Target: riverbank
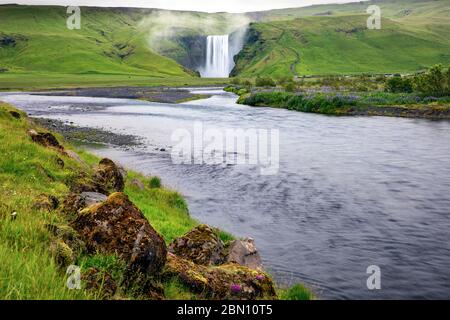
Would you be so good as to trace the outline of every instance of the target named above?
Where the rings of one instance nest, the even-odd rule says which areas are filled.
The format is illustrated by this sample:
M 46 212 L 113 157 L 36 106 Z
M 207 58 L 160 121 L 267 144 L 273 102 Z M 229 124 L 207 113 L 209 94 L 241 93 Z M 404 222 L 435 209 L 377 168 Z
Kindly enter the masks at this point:
M 195 259 L 222 246 L 220 257 L 226 258 L 236 240 L 225 232 L 200 226 L 198 222 L 190 216 L 186 203 L 181 195 L 161 186 L 158 177 L 145 177 L 133 171 L 125 171 L 109 160 L 101 160 L 85 151 L 78 151 L 61 137 L 43 129 L 23 113 L 6 104 L 0 104 L 0 133 L 2 158 L 0 165 L 2 203 L 0 207 L 0 257 L 2 261 L 0 291 L 2 299 L 195 299 L 214 298 L 218 299 L 253 298 L 310 298 L 308 291 L 298 286 L 288 290 L 276 291 L 270 276 L 262 271 L 253 270 L 246 266 L 215 261 L 212 265 L 205 267 L 190 259 Z M 88 222 L 91 217 L 107 216 L 103 224 L 108 224 L 110 216 L 121 219 L 114 210 L 109 213 L 111 206 L 125 212 L 133 212 L 126 225 L 115 227 L 113 233 L 95 228 L 95 221 Z M 134 238 L 133 234 L 148 239 L 141 245 L 158 255 L 159 262 L 149 263 L 139 259 L 139 250 L 129 257 L 127 243 L 134 243 L 142 238 Z M 83 285 L 80 290 L 67 290 L 65 270 L 69 264 L 80 265 Z M 178 247 L 178 239 L 188 239 L 193 235 L 203 235 L 201 248 L 208 248 L 200 253 L 190 248 Z M 146 226 L 144 233 L 132 227 L 135 218 Z M 169 250 L 167 258 L 160 253 Z M 99 241 L 103 236 L 106 241 Z
M 181 103 L 201 99 L 209 98 L 211 95 L 199 94 L 194 94 L 182 87 L 164 87 L 160 86 L 154 87 L 148 87 L 140 86 L 138 87 L 105 87 L 85 88 L 67 89 L 62 91 L 60 90 L 53 90 L 49 92 L 43 92 L 47 96 L 67 96 L 90 97 L 112 98 L 135 99 L 153 102 L 166 103 Z M 40 93 L 33 93 L 38 95 Z
M 419 98 L 421 97 L 380 93 L 344 94 L 339 93 L 325 94 L 321 93 L 309 94 L 274 91 L 252 92 L 244 88 L 234 87 L 227 87 L 226 91 L 235 93 L 239 95 L 238 103 L 241 104 L 256 107 L 266 107 L 279 108 L 303 112 L 329 115 L 344 116 L 382 116 L 412 118 L 421 118 L 437 120 L 450 120 L 450 103 L 448 98 L 434 98 L 430 100 Z

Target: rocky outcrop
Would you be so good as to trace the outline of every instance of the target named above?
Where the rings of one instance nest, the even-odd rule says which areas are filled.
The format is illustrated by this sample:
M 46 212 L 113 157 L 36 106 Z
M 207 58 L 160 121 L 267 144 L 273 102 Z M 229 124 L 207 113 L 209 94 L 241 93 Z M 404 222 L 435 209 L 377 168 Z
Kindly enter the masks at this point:
M 50 243 L 50 252 L 54 258 L 57 265 L 61 267 L 61 268 L 65 268 L 70 265 L 74 263 L 76 260 L 76 255 L 67 243 L 66 243 L 60 239 L 56 239 Z
M 228 253 L 226 260 L 229 263 L 236 263 L 240 265 L 245 266 L 252 269 L 259 270 L 263 269 L 261 258 L 257 249 L 254 243 L 254 239 L 249 238 L 242 240 L 235 240 L 230 243 Z
M 72 192 L 65 198 L 62 205 L 61 212 L 70 220 L 76 217 L 80 211 L 89 206 L 103 202 L 107 200 L 107 196 L 103 194 L 96 192 L 82 192 L 80 193 Z
M 276 299 L 276 294 L 273 282 L 267 274 L 235 264 L 229 264 L 213 267 L 208 267 L 196 264 L 189 260 L 183 259 L 169 252 L 167 262 L 163 272 L 163 276 L 168 278 L 175 277 L 191 289 L 191 290 L 200 294 L 205 298 L 210 299 L 218 299 L 222 300 L 227 299 L 237 300 L 254 299 Z
M 174 240 L 169 246 L 169 251 L 174 254 L 180 257 L 194 262 L 194 263 L 206 266 L 220 264 L 224 258 L 224 244 L 218 236 L 218 230 L 215 230 L 206 225 L 200 225 L 181 237 Z
M 159 272 L 165 263 L 167 251 L 165 243 L 162 237 L 150 224 L 142 213 L 128 198 L 124 193 L 112 193 L 105 202 L 92 206 L 81 211 L 71 225 L 80 235 L 85 242 L 87 246 L 88 251 L 92 253 L 115 254 L 122 259 L 134 270 L 153 274 Z
M 126 174 L 125 170 L 114 163 L 112 160 L 105 158 L 100 161 L 98 167 L 95 172 L 94 177 L 95 182 L 107 192 L 111 193 L 116 192 L 123 192 L 125 184 Z
M 38 132 L 32 129 L 28 131 L 28 134 L 34 142 L 39 144 L 45 147 L 47 147 L 55 149 L 59 151 L 63 151 L 64 149 L 62 145 L 61 145 L 53 134 L 48 132 Z
M 145 187 L 144 183 L 140 180 L 135 178 L 136 179 L 131 180 L 130 185 L 135 188 L 142 191 L 146 188 Z
M 16 111 L 11 111 L 9 112 L 12 117 L 16 119 L 20 119 L 21 117 L 20 113 Z

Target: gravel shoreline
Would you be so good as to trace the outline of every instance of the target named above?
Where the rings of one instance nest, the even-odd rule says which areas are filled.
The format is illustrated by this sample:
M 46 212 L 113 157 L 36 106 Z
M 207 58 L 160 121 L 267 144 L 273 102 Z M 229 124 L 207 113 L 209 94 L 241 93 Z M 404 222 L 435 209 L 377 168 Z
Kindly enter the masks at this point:
M 90 97 L 113 98 L 136 99 L 162 103 L 180 103 L 200 99 L 209 98 L 210 95 L 192 93 L 186 88 L 156 87 L 102 87 L 97 88 L 80 88 L 59 90 L 53 91 L 39 92 L 31 93 L 34 95 L 59 96 L 79 96 Z
M 64 138 L 70 141 L 77 141 L 82 143 L 91 144 L 111 145 L 126 148 L 141 146 L 143 145 L 142 138 L 132 135 L 114 133 L 106 130 L 101 129 L 78 126 L 58 120 L 45 118 L 32 118 L 34 122 L 45 128 L 61 134 Z

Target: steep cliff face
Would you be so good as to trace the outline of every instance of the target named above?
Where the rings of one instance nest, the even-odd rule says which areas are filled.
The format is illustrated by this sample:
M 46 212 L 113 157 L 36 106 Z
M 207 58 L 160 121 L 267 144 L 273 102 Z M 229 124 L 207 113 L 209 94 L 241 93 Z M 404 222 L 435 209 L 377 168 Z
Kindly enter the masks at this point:
M 185 37 L 180 37 L 177 41 L 185 51 L 185 54 L 176 60 L 185 67 L 196 71 L 204 65 L 206 58 L 206 36 L 187 36 Z

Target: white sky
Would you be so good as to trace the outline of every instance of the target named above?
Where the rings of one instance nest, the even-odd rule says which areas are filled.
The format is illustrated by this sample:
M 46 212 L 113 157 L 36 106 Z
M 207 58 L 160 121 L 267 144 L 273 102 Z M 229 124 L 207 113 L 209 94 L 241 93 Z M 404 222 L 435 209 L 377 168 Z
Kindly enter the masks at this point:
M 158 8 L 176 10 L 205 11 L 208 12 L 242 12 L 257 11 L 281 8 L 300 7 L 316 4 L 356 2 L 358 0 L 130 0 L 126 1 L 122 0 L 99 0 L 95 1 L 89 0 L 0 0 L 0 4 L 15 3 L 22 4 L 45 5 L 62 5 L 85 6 L 100 6 L 123 7 L 135 7 Z

